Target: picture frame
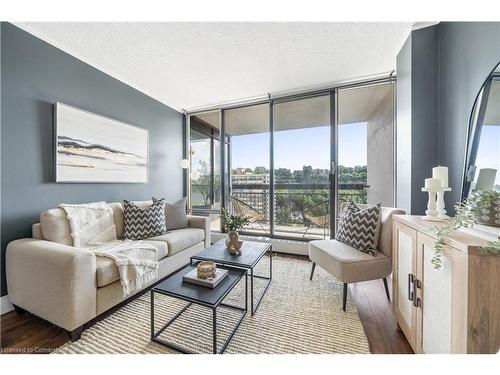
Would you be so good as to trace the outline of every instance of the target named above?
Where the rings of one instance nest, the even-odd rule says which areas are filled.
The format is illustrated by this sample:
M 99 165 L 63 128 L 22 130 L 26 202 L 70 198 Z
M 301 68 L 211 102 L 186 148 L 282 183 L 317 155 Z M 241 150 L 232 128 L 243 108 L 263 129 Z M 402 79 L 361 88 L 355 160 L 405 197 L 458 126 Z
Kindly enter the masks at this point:
M 60 183 L 149 183 L 149 130 L 59 102 L 55 103 L 54 124 L 55 182 Z

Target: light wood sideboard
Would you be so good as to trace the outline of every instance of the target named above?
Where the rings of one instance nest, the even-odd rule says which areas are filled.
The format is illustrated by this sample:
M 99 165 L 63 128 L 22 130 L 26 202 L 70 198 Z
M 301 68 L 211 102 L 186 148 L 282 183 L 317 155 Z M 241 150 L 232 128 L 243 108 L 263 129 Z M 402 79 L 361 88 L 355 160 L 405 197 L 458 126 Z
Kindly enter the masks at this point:
M 500 348 L 500 255 L 483 254 L 480 249 L 487 241 L 469 234 L 457 231 L 446 238 L 442 259 L 442 267 L 437 270 L 431 262 L 434 252 L 435 235 L 431 229 L 435 226 L 443 225 L 422 220 L 420 216 L 395 215 L 393 225 L 393 292 L 392 305 L 398 324 L 416 353 L 497 353 Z

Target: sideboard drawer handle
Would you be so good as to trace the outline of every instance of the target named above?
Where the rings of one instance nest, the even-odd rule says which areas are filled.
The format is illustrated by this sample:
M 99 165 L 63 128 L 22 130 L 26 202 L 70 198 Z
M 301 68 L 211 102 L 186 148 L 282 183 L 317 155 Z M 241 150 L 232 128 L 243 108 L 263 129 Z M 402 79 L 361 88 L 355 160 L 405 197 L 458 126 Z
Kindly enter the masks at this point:
M 420 289 L 421 287 L 421 283 L 419 279 L 415 278 L 414 277 L 413 284 L 413 290 L 412 295 L 413 293 L 413 305 L 416 307 L 420 307 L 421 305 L 421 301 L 419 297 L 417 297 L 417 288 Z
M 414 301 L 414 294 L 412 290 L 412 285 L 414 282 L 414 277 L 410 272 L 408 275 L 408 298 L 410 301 Z

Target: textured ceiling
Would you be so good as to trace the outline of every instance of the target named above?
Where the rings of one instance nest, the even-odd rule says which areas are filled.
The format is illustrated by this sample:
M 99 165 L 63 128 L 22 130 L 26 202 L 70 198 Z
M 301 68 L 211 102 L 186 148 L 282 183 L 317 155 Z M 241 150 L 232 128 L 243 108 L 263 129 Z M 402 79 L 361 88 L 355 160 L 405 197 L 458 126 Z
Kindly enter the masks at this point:
M 63 50 L 168 105 L 179 110 L 217 103 L 248 98 L 288 90 L 317 86 L 349 79 L 385 73 L 395 69 L 396 55 L 411 30 L 411 23 L 15 23 L 20 27 Z

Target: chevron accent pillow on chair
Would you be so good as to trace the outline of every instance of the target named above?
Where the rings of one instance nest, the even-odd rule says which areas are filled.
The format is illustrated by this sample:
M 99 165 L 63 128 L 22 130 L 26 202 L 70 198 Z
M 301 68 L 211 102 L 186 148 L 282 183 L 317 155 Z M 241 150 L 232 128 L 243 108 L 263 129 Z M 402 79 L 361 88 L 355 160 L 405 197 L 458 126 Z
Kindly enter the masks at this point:
M 141 207 L 132 202 L 124 200 L 123 202 L 124 214 L 124 238 L 128 239 L 137 240 L 166 234 L 167 232 L 165 217 L 165 199 L 161 199 L 155 201 L 150 207 L 144 208 Z
M 348 202 L 339 215 L 336 239 L 372 256 L 376 256 L 376 249 L 378 245 L 378 239 L 380 230 L 381 212 L 380 204 L 373 206 L 369 206 L 362 209 L 352 202 Z

